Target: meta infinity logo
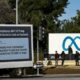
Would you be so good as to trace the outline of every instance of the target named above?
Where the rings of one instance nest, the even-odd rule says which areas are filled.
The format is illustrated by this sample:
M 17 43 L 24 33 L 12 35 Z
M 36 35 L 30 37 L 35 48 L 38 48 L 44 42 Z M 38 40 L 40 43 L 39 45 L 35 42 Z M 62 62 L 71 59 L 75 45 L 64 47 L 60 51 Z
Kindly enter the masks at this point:
M 72 47 L 70 46 L 74 45 L 76 49 L 80 51 L 80 49 L 76 42 L 74 41 L 77 39 L 79 39 L 80 41 L 80 36 L 77 36 L 73 39 L 72 37 L 68 36 L 63 40 L 63 42 L 62 46 L 64 51 L 68 51 L 68 48 L 65 47 L 66 43 L 67 40 L 71 40 L 71 42 L 69 46 Z

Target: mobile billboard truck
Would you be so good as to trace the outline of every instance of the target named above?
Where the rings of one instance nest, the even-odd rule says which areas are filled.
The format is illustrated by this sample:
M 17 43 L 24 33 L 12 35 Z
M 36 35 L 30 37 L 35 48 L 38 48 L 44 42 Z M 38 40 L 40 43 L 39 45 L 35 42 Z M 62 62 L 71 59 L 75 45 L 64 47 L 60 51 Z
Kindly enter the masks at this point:
M 80 33 L 50 33 L 49 36 L 49 51 L 48 49 L 49 53 L 49 54 L 53 55 L 52 54 L 54 55 L 56 50 L 59 54 L 59 56 L 62 52 L 63 51 L 64 51 L 66 55 L 69 54 L 68 51 L 69 47 L 73 48 L 72 49 L 73 54 L 72 52 L 72 58 L 71 58 L 73 61 L 74 57 L 74 56 L 77 50 L 80 54 Z M 66 59 L 70 59 L 67 57 L 66 57 Z M 54 59 L 54 56 L 51 57 Z
M 23 68 L 29 67 L 33 67 L 34 58 L 33 55 L 33 30 L 32 25 L 0 25 L 0 69 L 11 69 L 12 71 L 13 67 L 15 69 L 13 74 L 12 75 L 16 74 L 15 75 L 17 76 L 21 74 L 19 73 L 21 73 L 19 69 L 25 67 Z

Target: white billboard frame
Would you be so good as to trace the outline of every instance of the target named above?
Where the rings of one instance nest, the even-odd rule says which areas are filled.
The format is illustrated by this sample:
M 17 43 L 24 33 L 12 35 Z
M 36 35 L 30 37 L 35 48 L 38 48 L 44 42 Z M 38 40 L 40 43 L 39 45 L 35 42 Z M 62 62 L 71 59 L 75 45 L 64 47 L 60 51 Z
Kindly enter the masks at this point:
M 0 25 L 0 27 L 15 27 L 13 26 L 18 27 L 27 27 L 25 28 L 30 27 L 31 31 L 30 29 L 31 33 L 31 57 L 32 59 L 31 60 L 17 61 L 0 61 L 0 69 L 5 68 L 14 68 L 27 67 L 33 67 L 34 58 L 33 49 L 33 25 L 29 24 L 22 24 L 14 25 L 16 24 L 10 25 L 9 25 L 4 24 Z

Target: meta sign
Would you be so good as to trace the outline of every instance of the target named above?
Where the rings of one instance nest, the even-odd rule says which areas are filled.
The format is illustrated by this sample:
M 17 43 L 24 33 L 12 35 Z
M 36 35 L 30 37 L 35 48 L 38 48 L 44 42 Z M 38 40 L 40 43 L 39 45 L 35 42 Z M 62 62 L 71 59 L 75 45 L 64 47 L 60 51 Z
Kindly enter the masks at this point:
M 33 36 L 32 25 L 1 25 L 0 28 L 0 69 L 1 67 L 5 68 L 9 68 L 20 67 L 24 67 L 33 66 Z
M 49 54 L 54 54 L 56 50 L 57 52 L 58 50 L 58 52 L 60 55 L 62 51 L 65 51 L 66 55 L 68 52 L 68 48 L 71 47 L 73 51 L 73 53 L 74 55 L 76 51 L 80 52 L 80 34 L 78 33 L 50 33 L 49 36 Z

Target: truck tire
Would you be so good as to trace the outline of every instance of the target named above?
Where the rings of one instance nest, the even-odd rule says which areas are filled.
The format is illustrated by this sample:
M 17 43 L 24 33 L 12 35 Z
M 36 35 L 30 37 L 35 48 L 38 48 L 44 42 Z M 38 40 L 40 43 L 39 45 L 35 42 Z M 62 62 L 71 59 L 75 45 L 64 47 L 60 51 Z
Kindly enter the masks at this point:
M 13 69 L 12 73 L 11 71 L 9 75 L 11 76 L 9 77 L 22 77 L 22 69 L 20 68 L 16 69 Z

